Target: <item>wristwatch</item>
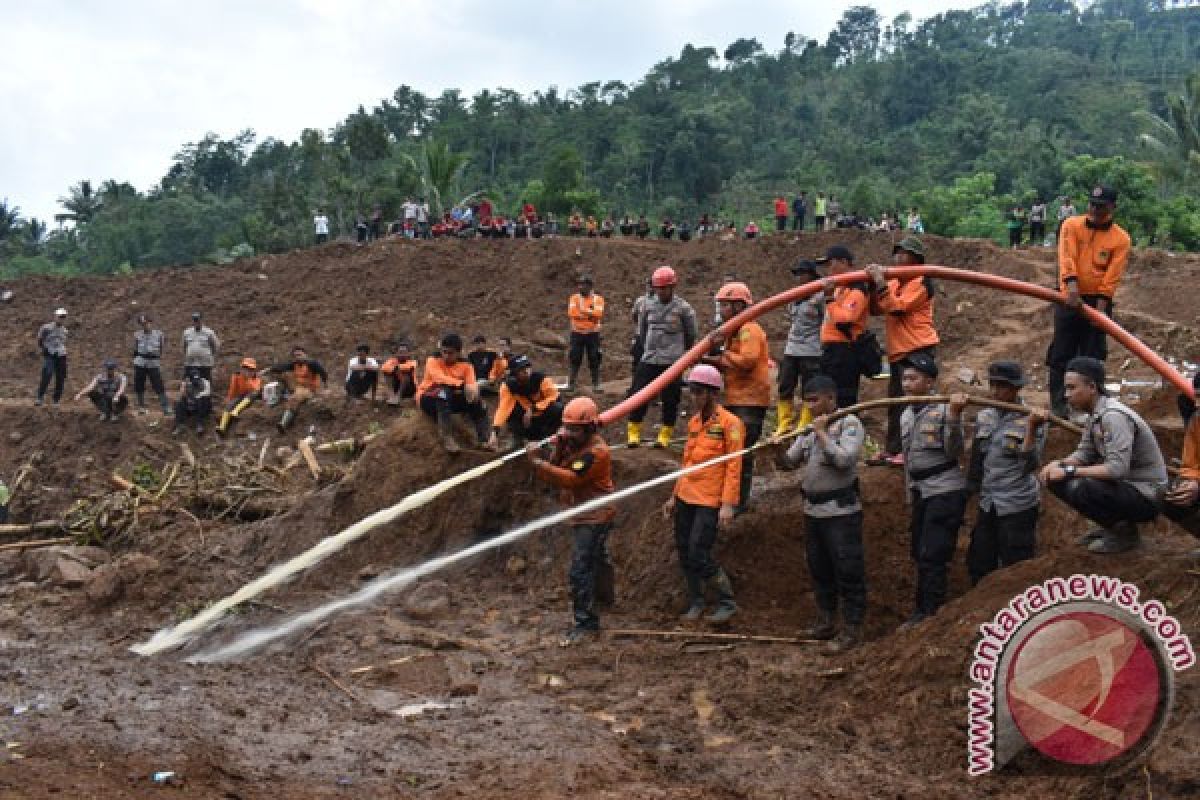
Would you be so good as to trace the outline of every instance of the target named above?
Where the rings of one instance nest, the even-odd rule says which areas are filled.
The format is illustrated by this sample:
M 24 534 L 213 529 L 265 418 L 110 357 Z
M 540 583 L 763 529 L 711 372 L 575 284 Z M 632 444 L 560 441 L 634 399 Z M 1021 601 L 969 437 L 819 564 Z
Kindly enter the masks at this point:
M 1074 478 L 1076 474 L 1077 470 L 1077 466 L 1072 464 L 1063 466 L 1064 475 L 1068 478 Z

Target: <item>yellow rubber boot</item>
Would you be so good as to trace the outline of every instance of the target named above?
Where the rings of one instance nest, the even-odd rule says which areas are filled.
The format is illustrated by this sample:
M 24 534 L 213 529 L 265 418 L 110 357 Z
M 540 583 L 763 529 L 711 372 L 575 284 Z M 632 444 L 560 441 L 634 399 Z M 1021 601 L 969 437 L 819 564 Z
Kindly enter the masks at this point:
M 666 448 L 670 445 L 674 429 L 674 426 L 662 425 L 659 429 L 656 441 L 654 446 L 658 448 Z
M 638 422 L 627 422 L 627 443 L 629 447 L 634 448 L 639 447 L 641 443 L 641 435 L 642 423 Z
M 252 404 L 252 399 L 248 397 L 241 400 L 235 407 L 232 412 L 232 416 L 236 418 L 239 414 Z
M 222 413 L 220 421 L 217 427 L 218 433 L 225 433 L 233 416 L 227 411 Z
M 787 433 L 790 429 L 794 421 L 795 410 L 793 401 L 789 400 L 779 400 L 777 403 L 777 420 L 774 432 L 776 436 L 781 436 Z
M 802 403 L 800 411 L 796 421 L 796 430 L 800 430 L 809 425 L 810 425 L 813 419 L 811 410 L 806 403 Z

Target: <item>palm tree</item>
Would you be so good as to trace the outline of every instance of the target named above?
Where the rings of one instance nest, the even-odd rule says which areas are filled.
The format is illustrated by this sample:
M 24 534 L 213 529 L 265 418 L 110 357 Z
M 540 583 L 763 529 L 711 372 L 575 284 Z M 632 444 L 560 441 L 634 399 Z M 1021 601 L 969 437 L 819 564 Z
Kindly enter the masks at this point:
M 443 198 L 451 195 L 466 164 L 466 156 L 451 152 L 447 143 L 439 140 L 433 140 L 425 143 L 422 149 L 420 164 L 410 156 L 404 156 L 420 176 L 426 194 L 430 199 L 435 216 L 440 217 L 444 209 Z
M 78 225 L 90 222 L 99 210 L 102 203 L 101 197 L 94 190 L 89 180 L 83 180 L 68 189 L 68 196 L 59 198 L 59 203 L 67 212 L 54 215 L 56 219 L 60 224 L 64 221 L 72 221 Z
M 1164 190 L 1171 185 L 1187 188 L 1200 179 L 1200 72 L 1191 74 L 1185 81 L 1184 92 L 1167 96 L 1167 117 L 1145 110 L 1134 112 L 1135 117 L 1149 127 L 1150 131 L 1138 137 L 1139 144 L 1153 155 Z

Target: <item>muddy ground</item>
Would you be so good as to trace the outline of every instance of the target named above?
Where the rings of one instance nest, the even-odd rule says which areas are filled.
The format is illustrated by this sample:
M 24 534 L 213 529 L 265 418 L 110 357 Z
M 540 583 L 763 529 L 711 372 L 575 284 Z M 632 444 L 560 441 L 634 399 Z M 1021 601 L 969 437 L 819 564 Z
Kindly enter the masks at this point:
M 323 455 L 319 482 L 299 466 L 271 479 L 280 503 L 240 520 L 192 509 L 142 516 L 136 528 L 94 550 L 0 552 L 0 735 L 0 797 L 141 797 L 174 791 L 194 797 L 784 798 L 1189 797 L 1197 794 L 1200 687 L 1194 670 L 1180 675 L 1174 715 L 1148 760 L 1125 773 L 1079 772 L 1030 755 L 986 779 L 966 778 L 966 673 L 977 628 L 1024 587 L 1050 576 L 1092 571 L 1121 576 L 1168 604 L 1190 633 L 1200 629 L 1193 541 L 1165 524 L 1156 524 L 1139 553 L 1108 559 L 1087 555 L 1070 543 L 1082 524 L 1053 499 L 1046 500 L 1039 557 L 968 589 L 961 552 L 954 565 L 951 602 L 935 619 L 902 634 L 895 628 L 911 611 L 913 584 L 900 474 L 885 468 L 864 469 L 869 604 L 866 646 L 837 659 L 804 645 L 741 644 L 729 649 L 685 648 L 683 641 L 610 637 L 564 651 L 556 643 L 569 621 L 565 574 L 570 544 L 561 531 L 536 534 L 233 664 L 189 665 L 177 654 L 141 659 L 127 648 L 225 596 L 278 562 L 409 493 L 486 459 L 480 452 L 448 457 L 432 444 L 432 429 L 410 410 L 344 404 L 335 390 L 305 411 L 286 445 L 310 430 L 318 441 L 380 432 L 356 457 Z M 761 296 L 787 288 L 791 262 L 846 238 L 862 262 L 886 259 L 889 237 L 855 233 L 758 242 L 382 242 L 363 249 L 341 244 L 209 269 L 156 271 L 126 278 L 22 281 L 1 311 L 0 476 L 28 473 L 13 502 L 14 521 L 54 519 L 81 498 L 105 496 L 113 471 L 128 478 L 139 468 L 165 475 L 182 454 L 157 413 L 105 425 L 87 406 L 31 407 L 38 362 L 32 335 L 49 310 L 64 304 L 72 311 L 72 394 L 103 356 L 126 354 L 133 317 L 149 309 L 174 339 L 196 308 L 225 340 L 224 375 L 244 353 L 269 361 L 301 342 L 337 376 L 356 343 L 406 336 L 427 352 L 443 330 L 514 336 L 547 370 L 564 372 L 562 350 L 532 343 L 541 327 L 563 334 L 565 305 L 577 270 L 587 269 L 610 302 L 603 406 L 616 401 L 628 379 L 628 308 L 652 266 L 671 262 L 681 273 L 681 291 L 707 320 L 721 273 L 733 270 Z M 202 643 L 212 645 L 345 593 L 380 573 L 482 540 L 554 508 L 553 499 L 518 462 L 372 533 L 288 586 L 243 607 Z M 736 582 L 741 607 L 731 632 L 792 636 L 813 611 L 795 481 L 761 458 L 755 511 L 738 519 L 718 552 Z M 999 355 L 1020 358 L 1036 375 L 1030 398 L 1038 402 L 1050 313 L 1041 303 L 943 283 L 938 308 L 946 389 Z M 618 572 L 618 605 L 603 617 L 606 628 L 674 629 L 682 592 L 667 527 L 656 514 L 667 489 L 642 494 L 622 508 L 612 549 Z M 1117 303 L 1120 321 L 1163 354 L 1180 360 L 1198 355 L 1193 282 L 1200 258 L 1136 253 Z M 1053 254 L 930 237 L 931 261 L 1051 284 Z M 255 408 L 229 441 L 183 436 L 200 463 L 214 468 L 239 457 L 281 467 L 271 413 Z M 1171 390 L 1131 386 L 1124 395 L 1153 421 L 1165 449 L 1176 454 L 1181 435 Z M 616 450 L 617 482 L 625 486 L 672 468 L 678 454 Z M 1121 378 L 1144 380 L 1146 372 L 1117 347 L 1108 362 Z M 785 323 L 777 313 L 765 322 L 779 355 Z M 68 577 L 57 571 L 59 557 L 86 564 Z M 177 773 L 169 787 L 151 783 L 155 770 Z M 1051 448 L 1061 453 L 1072 443 L 1056 434 Z

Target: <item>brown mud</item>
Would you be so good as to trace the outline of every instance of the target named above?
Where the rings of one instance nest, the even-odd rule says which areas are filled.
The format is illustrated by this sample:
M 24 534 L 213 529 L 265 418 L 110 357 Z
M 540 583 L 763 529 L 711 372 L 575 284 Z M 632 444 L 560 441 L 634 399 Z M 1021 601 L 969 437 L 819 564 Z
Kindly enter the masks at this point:
M 885 467 L 863 470 L 869 598 L 866 644 L 846 657 L 826 657 L 815 646 L 746 644 L 694 653 L 672 640 L 605 638 L 566 650 L 556 645 L 569 620 L 565 574 L 571 544 L 563 531 L 543 531 L 232 664 L 189 665 L 177 654 L 142 659 L 127 650 L 374 510 L 488 458 L 474 450 L 448 457 L 436 445 L 431 426 L 411 410 L 343 404 L 335 384 L 355 343 L 407 336 L 427 353 L 442 330 L 512 336 L 553 374 L 566 371 L 561 349 L 530 344 L 542 327 L 559 333 L 576 272 L 586 268 L 609 301 L 603 406 L 616 402 L 628 379 L 629 307 L 653 265 L 672 263 L 703 321 L 712 317 L 711 293 L 725 271 L 734 271 L 762 297 L 790 286 L 789 264 L 845 239 L 864 263 L 888 259 L 889 237 L 854 233 L 747 242 L 385 242 L 363 248 L 340 244 L 209 269 L 156 271 L 118 279 L 25 279 L 3 311 L 0 472 L 7 480 L 30 466 L 12 505 L 14 522 L 54 518 L 82 497 L 108 492 L 110 475 L 147 466 L 162 473 L 180 458 L 181 439 L 206 465 L 268 449 L 266 461 L 309 431 L 320 441 L 381 431 L 356 459 L 322 455 L 329 474 L 316 483 L 302 466 L 285 473 L 283 505 L 256 521 L 148 515 L 129 536 L 87 556 L 96 568 L 82 587 L 35 578 L 51 554 L 0 552 L 0 734 L 0 797 L 140 798 L 172 791 L 152 784 L 151 772 L 173 770 L 187 796 L 225 798 L 416 797 L 558 798 L 860 798 L 1191 797 L 1199 792 L 1200 683 L 1194 670 L 1180 674 L 1173 717 L 1147 761 L 1126 773 L 1082 772 L 1027 755 L 996 776 L 966 777 L 967 671 L 978 628 L 1025 587 L 1051 576 L 1094 572 L 1119 576 L 1166 603 L 1190 633 L 1200 629 L 1193 540 L 1162 522 L 1147 530 L 1142 551 L 1108 560 L 1086 554 L 1071 543 L 1083 524 L 1050 497 L 1045 502 L 1038 557 L 969 588 L 964 569 L 965 528 L 952 573 L 952 600 L 933 620 L 901 633 L 914 591 L 901 475 Z M 171 435 L 157 412 L 108 425 L 81 404 L 35 409 L 29 401 L 38 366 L 32 332 L 57 304 L 71 309 L 72 394 L 103 357 L 124 354 L 135 314 L 148 309 L 174 338 L 197 308 L 224 339 L 223 377 L 244 353 L 269 362 L 300 342 L 329 367 L 336 388 L 304 410 L 294 431 L 281 439 L 271 410 L 252 408 L 230 440 Z M 555 508 L 553 498 L 518 461 L 372 533 L 305 575 L 241 608 L 203 641 L 210 645 L 347 593 L 375 575 L 480 541 Z M 755 508 L 722 537 L 717 556 L 733 576 L 741 609 L 729 631 L 792 636 L 814 611 L 795 476 L 780 473 L 762 456 Z M 1033 301 L 942 282 L 938 302 L 945 389 L 998 356 L 1017 357 L 1036 375 L 1029 400 L 1041 403 L 1050 310 Z M 612 546 L 618 576 L 617 605 L 603 616 L 605 627 L 671 629 L 683 599 L 670 533 L 657 511 L 669 491 L 660 487 L 622 505 Z M 1118 300 L 1118 318 L 1165 356 L 1195 359 L 1198 343 L 1193 294 L 1183 290 L 1200 272 L 1200 258 L 1137 252 Z M 1050 284 L 1053 255 L 929 237 L 930 261 Z M 1180 433 L 1172 390 L 1136 388 L 1126 394 L 1154 423 L 1167 452 L 1178 453 Z M 673 468 L 677 453 L 615 451 L 617 485 L 628 485 Z M 1118 348 L 1108 360 L 1116 380 L 1149 374 Z M 777 355 L 782 352 L 783 315 L 764 320 Z M 1056 433 L 1051 450 L 1064 453 L 1073 443 Z M 883 394 L 882 381 L 872 381 L 865 395 Z

